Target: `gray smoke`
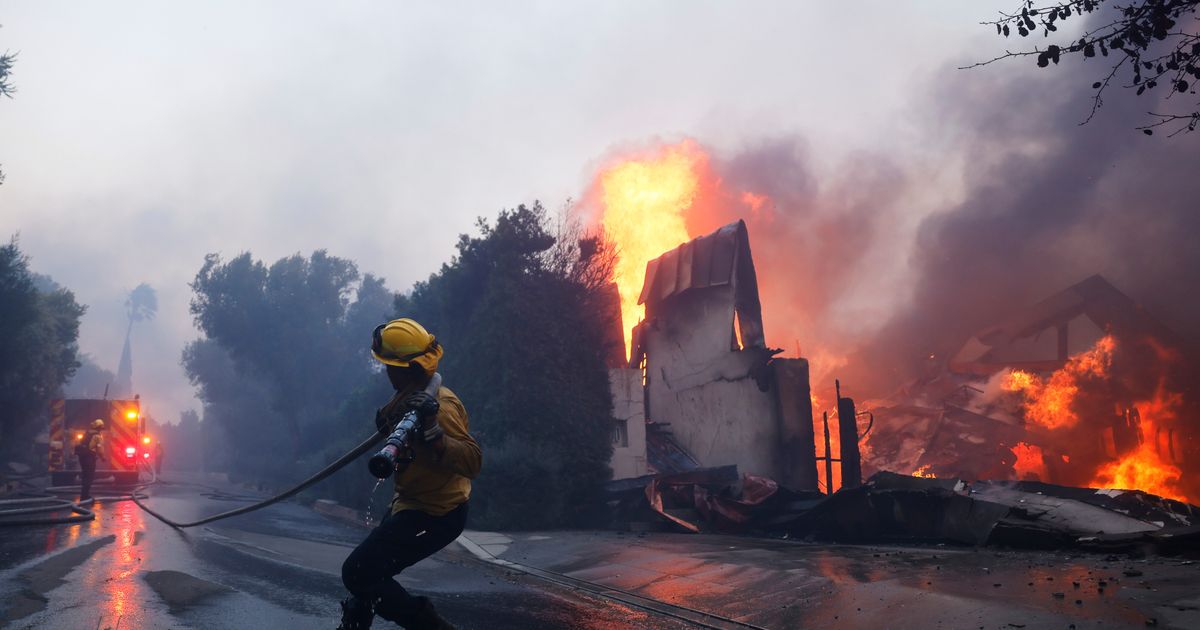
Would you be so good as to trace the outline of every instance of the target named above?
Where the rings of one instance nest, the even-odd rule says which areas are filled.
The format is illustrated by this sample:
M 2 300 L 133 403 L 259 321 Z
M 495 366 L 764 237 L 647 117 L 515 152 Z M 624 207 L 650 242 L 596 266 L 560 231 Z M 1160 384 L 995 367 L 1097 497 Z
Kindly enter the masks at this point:
M 1194 345 L 1200 338 L 1200 244 L 1196 243 L 1200 228 L 1200 137 L 1146 137 L 1134 129 L 1155 102 L 1124 92 L 1113 94 L 1093 121 L 1079 126 L 1088 111 L 1088 77 L 1104 68 L 1089 62 L 1080 74 L 1067 67 L 1052 72 L 1023 67 L 1005 68 L 999 81 L 991 69 L 959 71 L 930 113 L 965 133 L 962 140 L 970 149 L 965 200 L 959 205 L 927 218 L 921 225 L 911 260 L 915 274 L 912 302 L 884 327 L 863 358 L 877 365 L 883 362 L 902 375 L 925 356 L 951 352 L 974 332 L 1095 273 L 1102 274 Z
M 1119 89 L 1112 90 L 1105 105 L 1087 125 L 1093 75 L 1105 71 L 1104 61 L 1065 60 L 1062 66 L 1044 71 L 1018 59 L 1009 63 L 970 70 L 944 69 L 937 78 L 935 91 L 909 121 L 928 131 L 931 143 L 949 147 L 946 162 L 965 157 L 962 202 L 945 209 L 909 206 L 939 165 L 907 164 L 878 153 L 857 153 L 830 173 L 818 176 L 802 137 L 771 138 L 712 161 L 719 189 L 706 191 L 689 214 L 689 230 L 699 235 L 738 218 L 747 219 L 763 300 L 768 342 L 793 353 L 798 343 L 820 372 L 823 355 L 851 355 L 850 363 L 834 373 L 855 384 L 856 395 L 881 396 L 920 373 L 931 355 L 941 358 L 953 352 L 974 333 L 1092 275 L 1101 273 L 1194 347 L 1200 344 L 1200 225 L 1200 136 L 1148 137 L 1135 129 L 1157 102 Z M 770 205 L 757 209 L 742 196 L 747 191 L 768 196 Z M 924 215 L 914 236 L 903 228 L 905 218 Z

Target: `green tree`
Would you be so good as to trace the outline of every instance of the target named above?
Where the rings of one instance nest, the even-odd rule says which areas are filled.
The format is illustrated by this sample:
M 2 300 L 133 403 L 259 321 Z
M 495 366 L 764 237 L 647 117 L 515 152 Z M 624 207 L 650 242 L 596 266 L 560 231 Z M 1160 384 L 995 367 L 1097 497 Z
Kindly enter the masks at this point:
M 331 444 L 355 443 L 373 429 L 373 411 L 350 426 L 338 414 L 347 401 L 375 372 L 369 354 L 370 330 L 386 316 L 393 297 L 379 278 L 369 275 L 361 277 L 354 262 L 316 251 L 308 258 L 296 254 L 267 266 L 247 253 L 225 262 L 215 255 L 209 255 L 193 282 L 192 315 L 206 337 L 187 346 L 182 361 L 205 406 L 204 426 L 226 441 L 231 469 L 265 480 L 283 481 L 297 478 L 296 465 L 319 465 L 318 459 Z
M 1139 95 L 1158 95 L 1163 105 L 1175 110 L 1150 112 L 1151 121 L 1137 128 L 1150 136 L 1156 128 L 1166 126 L 1173 134 L 1194 131 L 1200 124 L 1200 105 L 1197 101 L 1195 86 L 1200 77 L 1200 0 L 1131 0 L 1127 5 L 1108 0 L 1073 0 L 1039 3 L 1032 0 L 1021 0 L 1013 11 L 1003 12 L 1000 18 L 984 23 L 994 27 L 999 36 L 1033 37 L 1040 33 L 1044 39 L 1059 39 L 1043 47 L 1035 46 L 1030 50 L 1008 51 L 1003 55 L 976 65 L 984 65 L 1003 59 L 1018 57 L 1034 57 L 1039 67 L 1057 66 L 1063 58 L 1074 56 L 1086 59 L 1104 59 L 1108 66 L 1106 73 L 1090 84 L 1095 96 L 1088 121 L 1104 103 L 1103 97 L 1113 81 Z M 1085 18 L 1083 33 L 1064 42 L 1058 28 L 1069 20 Z
M 606 364 L 621 336 L 604 333 L 614 322 L 602 318 L 601 293 L 611 278 L 611 251 L 597 238 L 582 238 L 575 229 L 553 230 L 541 205 L 502 212 L 494 225 L 480 219 L 477 236 L 460 236 L 455 258 L 406 296 L 392 296 L 379 278 L 367 275 L 360 280 L 354 263 L 319 253 L 282 259 L 269 267 L 245 254 L 227 261 L 210 254 L 193 283 L 192 313 L 206 337 L 187 346 L 182 361 L 204 404 L 205 464 L 224 467 L 254 481 L 293 482 L 343 453 L 374 430 L 373 413 L 393 392 L 369 353 L 369 331 L 393 316 L 412 316 L 426 324 L 448 349 L 440 370 L 468 407 L 473 432 L 484 445 L 484 468 L 473 495 L 473 523 L 498 528 L 548 527 L 589 523 L 602 505 L 600 491 L 610 474 L 612 416 Z M 314 492 L 355 507 L 366 507 L 372 479 L 365 474 L 365 461 L 346 467 Z
M 396 303 L 397 314 L 416 318 L 437 334 L 447 350 L 440 370 L 468 408 L 472 430 L 484 447 L 484 466 L 472 496 L 472 520 L 481 526 L 499 528 L 552 527 L 587 523 L 599 506 L 601 485 L 610 478 L 612 412 L 605 358 L 610 356 L 605 328 L 609 324 L 597 316 L 597 278 L 607 279 L 595 239 L 577 240 L 573 232 L 551 235 L 545 210 L 538 204 L 501 212 L 494 226 L 480 219 L 477 236 L 460 236 L 455 259 Z
M 61 388 L 78 366 L 76 345 L 80 320 L 86 309 L 77 303 L 72 293 L 30 272 L 27 259 L 20 251 L 15 239 L 0 249 L 0 447 L 6 455 L 22 458 L 27 455 L 32 437 L 45 427 L 49 400 L 61 394 Z M 46 291 L 37 289 L 40 283 Z

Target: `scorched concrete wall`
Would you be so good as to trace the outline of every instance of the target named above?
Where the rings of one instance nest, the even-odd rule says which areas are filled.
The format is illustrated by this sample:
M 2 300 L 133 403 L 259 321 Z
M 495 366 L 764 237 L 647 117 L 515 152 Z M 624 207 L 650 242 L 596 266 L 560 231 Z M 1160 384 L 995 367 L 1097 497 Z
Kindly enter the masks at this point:
M 641 369 L 611 369 L 609 373 L 610 387 L 612 393 L 614 421 L 618 423 L 620 430 L 614 426 L 614 445 L 611 463 L 614 479 L 623 479 L 647 475 L 646 441 L 646 429 L 644 407 L 644 395 Z M 620 441 L 619 437 L 625 437 L 624 442 Z
M 767 352 L 760 347 L 733 351 L 733 286 L 724 286 L 688 291 L 672 297 L 643 331 L 647 362 L 647 390 L 650 419 L 657 423 L 667 423 L 676 440 L 704 466 L 738 465 L 740 471 L 767 475 L 782 481 L 784 470 L 779 459 L 782 438 L 776 400 L 770 379 L 766 379 L 767 391 L 761 390 L 751 372 L 766 370 Z

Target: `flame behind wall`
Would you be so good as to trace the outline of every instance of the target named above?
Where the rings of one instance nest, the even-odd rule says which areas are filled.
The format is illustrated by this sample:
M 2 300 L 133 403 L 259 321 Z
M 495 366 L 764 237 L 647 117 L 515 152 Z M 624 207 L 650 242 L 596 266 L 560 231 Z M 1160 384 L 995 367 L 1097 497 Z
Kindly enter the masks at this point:
M 1071 482 L 1078 469 L 1083 467 L 1081 482 L 1093 487 L 1141 490 L 1181 501 L 1190 500 L 1180 467 L 1172 461 L 1180 454 L 1180 442 L 1186 434 L 1178 429 L 1184 396 L 1168 390 L 1166 373 L 1172 368 L 1171 356 L 1158 352 L 1142 353 L 1123 347 L 1136 344 L 1119 341 L 1112 334 L 1101 337 L 1091 349 L 1071 357 L 1064 366 L 1045 377 L 1016 369 L 1004 374 L 1003 389 L 1021 397 L 1030 443 L 1019 443 L 1012 449 L 1017 461 L 1013 468 L 1018 479 L 1033 477 L 1051 483 Z M 1048 467 L 1043 447 L 1061 454 L 1063 463 Z M 1153 391 L 1143 392 L 1148 375 L 1154 375 Z M 1132 404 L 1122 401 L 1122 397 L 1133 396 Z M 1135 398 L 1144 393 L 1150 394 L 1146 399 Z
M 855 252 L 871 225 L 857 220 L 859 206 L 846 194 L 823 195 L 816 193 L 801 164 L 777 171 L 790 173 L 791 188 L 778 182 L 754 182 L 755 164 L 786 162 L 795 152 L 752 152 L 727 160 L 717 160 L 698 142 L 687 140 L 618 156 L 598 171 L 587 199 L 607 237 L 616 247 L 618 258 L 614 273 L 620 294 L 627 353 L 631 329 L 644 316 L 638 301 L 647 262 L 680 244 L 739 218 L 748 221 L 758 274 L 767 343 L 797 357 L 802 352 L 813 363 L 814 407 L 819 451 L 823 452 L 820 423 L 822 383 L 845 365 L 855 339 L 832 326 L 836 317 L 830 305 L 840 297 L 838 285 L 850 276 Z M 1106 455 L 1100 451 L 1072 453 L 1071 442 L 1086 438 L 1098 418 L 1102 424 L 1113 417 L 1111 400 L 1096 404 L 1111 385 L 1118 340 L 1108 334 L 1087 351 L 1072 357 L 1063 368 L 1045 376 L 1014 369 L 1003 376 L 1002 387 L 1009 395 L 1019 397 L 1029 436 L 1012 448 L 1015 478 L 1036 478 L 1053 483 L 1135 488 L 1185 501 L 1189 493 L 1180 485 L 1181 469 L 1162 453 L 1178 446 L 1160 444 L 1159 429 L 1175 422 L 1179 396 L 1164 389 L 1129 399 L 1139 415 L 1138 440 Z M 886 199 L 886 187 L 868 177 L 865 188 Z M 833 452 L 839 452 L 834 431 Z
M 699 180 L 708 156 L 693 142 L 684 142 L 676 145 L 660 147 L 643 155 L 617 160 L 598 174 L 598 188 L 603 211 L 600 220 L 606 238 L 616 246 L 617 258 L 614 268 L 614 280 L 618 287 L 627 358 L 631 350 L 631 329 L 642 319 L 643 309 L 638 302 L 648 262 L 692 238 L 685 226 L 684 213 L 693 205 L 699 185 Z
M 854 335 L 870 334 L 870 325 L 860 319 L 839 318 L 834 308 L 850 275 L 869 235 L 870 218 L 879 214 L 873 202 L 888 200 L 895 190 L 889 168 L 874 166 L 848 180 L 829 184 L 827 191 L 818 191 L 800 143 L 795 138 L 766 143 L 729 156 L 718 156 L 691 139 L 618 153 L 599 168 L 580 206 L 617 249 L 615 278 L 620 294 L 627 353 L 631 329 L 644 315 L 637 303 L 648 261 L 685 242 L 740 219 L 747 221 L 759 284 L 767 345 L 783 349 L 783 356 L 809 358 L 814 386 L 832 388 L 833 370 L 845 365 Z

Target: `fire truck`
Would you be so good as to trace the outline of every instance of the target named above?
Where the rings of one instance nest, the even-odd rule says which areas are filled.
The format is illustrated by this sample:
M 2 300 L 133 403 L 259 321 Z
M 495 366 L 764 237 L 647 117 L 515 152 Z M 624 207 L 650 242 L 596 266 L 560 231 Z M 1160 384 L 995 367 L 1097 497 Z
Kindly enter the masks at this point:
M 139 480 L 139 462 L 151 463 L 152 438 L 146 433 L 139 397 L 130 400 L 90 399 L 58 399 L 51 402 L 49 441 L 49 469 L 52 484 L 56 486 L 77 483 L 80 468 L 74 447 L 81 443 L 92 422 L 97 419 L 104 420 L 103 444 L 96 472 L 97 481 L 112 475 L 118 484 L 136 484 Z

